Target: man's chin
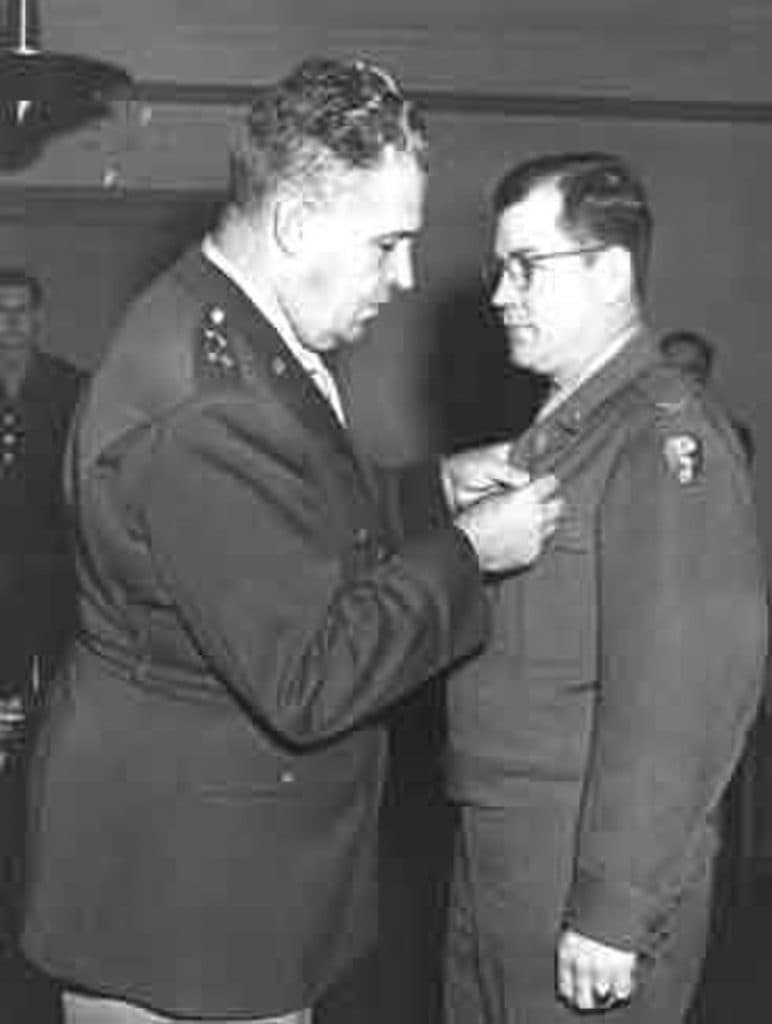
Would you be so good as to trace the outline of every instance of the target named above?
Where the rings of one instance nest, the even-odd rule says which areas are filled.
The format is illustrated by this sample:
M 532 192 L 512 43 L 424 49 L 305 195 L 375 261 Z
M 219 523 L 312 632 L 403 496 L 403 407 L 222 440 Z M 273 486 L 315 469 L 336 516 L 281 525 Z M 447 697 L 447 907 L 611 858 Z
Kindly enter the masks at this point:
M 352 323 L 346 332 L 339 334 L 339 342 L 344 345 L 350 345 L 355 344 L 363 340 L 369 332 L 374 317 L 358 320 Z
M 528 332 L 510 330 L 508 333 L 508 349 L 510 360 L 514 364 L 527 367 L 530 363 L 529 354 L 531 347 L 531 338 Z

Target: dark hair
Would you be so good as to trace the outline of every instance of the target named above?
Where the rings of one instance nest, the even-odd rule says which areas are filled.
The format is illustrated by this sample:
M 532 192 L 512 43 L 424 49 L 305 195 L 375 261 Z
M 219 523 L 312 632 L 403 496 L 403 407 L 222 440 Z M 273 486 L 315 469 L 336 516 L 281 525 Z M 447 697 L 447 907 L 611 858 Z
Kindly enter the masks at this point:
M 23 268 L 17 267 L 0 267 L 0 288 L 17 287 L 28 289 L 33 309 L 39 309 L 43 302 L 43 291 L 41 283 L 37 277 Z
M 661 337 L 659 345 L 662 355 L 675 360 L 674 350 L 686 351 L 689 355 L 692 372 L 707 382 L 711 374 L 715 355 L 713 344 L 708 338 L 694 330 L 682 328 L 672 330 Z M 679 361 L 679 366 L 684 364 Z
M 253 103 L 231 155 L 230 202 L 242 208 L 259 205 L 264 196 L 284 184 L 322 192 L 340 179 L 340 171 L 373 167 L 378 163 L 387 147 L 411 154 L 425 167 L 427 152 L 426 130 L 421 116 L 388 73 L 364 61 L 344 62 L 314 57 L 303 62 L 285 78 L 261 93 Z
M 640 297 L 644 295 L 651 246 L 652 218 L 644 186 L 622 159 L 610 154 L 588 152 L 552 154 L 532 159 L 516 165 L 500 179 L 493 192 L 493 207 L 496 214 L 521 201 L 537 186 L 553 184 L 562 196 L 563 205 L 560 224 L 581 242 L 620 246 L 629 251 L 632 261 L 635 287 Z

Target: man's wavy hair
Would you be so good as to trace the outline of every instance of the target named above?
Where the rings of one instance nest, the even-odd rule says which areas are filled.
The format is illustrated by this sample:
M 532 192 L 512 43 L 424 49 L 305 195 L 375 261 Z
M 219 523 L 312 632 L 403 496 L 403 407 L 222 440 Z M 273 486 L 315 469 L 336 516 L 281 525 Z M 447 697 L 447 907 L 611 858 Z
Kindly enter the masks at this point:
M 500 179 L 493 193 L 493 208 L 496 215 L 524 199 L 535 187 L 550 183 L 558 189 L 563 202 L 559 225 L 581 244 L 597 244 L 622 247 L 630 253 L 636 290 L 640 298 L 645 295 L 653 227 L 652 216 L 643 184 L 620 157 L 598 152 L 548 154 L 518 164 Z
M 337 190 L 349 171 L 375 167 L 388 147 L 412 155 L 423 168 L 427 164 L 427 137 L 423 119 L 413 103 L 405 97 L 395 79 L 382 69 L 363 61 L 344 62 L 314 57 L 303 62 L 283 80 L 260 93 L 252 105 L 231 153 L 230 180 L 230 203 L 243 210 L 257 209 L 266 196 L 286 187 L 323 197 Z

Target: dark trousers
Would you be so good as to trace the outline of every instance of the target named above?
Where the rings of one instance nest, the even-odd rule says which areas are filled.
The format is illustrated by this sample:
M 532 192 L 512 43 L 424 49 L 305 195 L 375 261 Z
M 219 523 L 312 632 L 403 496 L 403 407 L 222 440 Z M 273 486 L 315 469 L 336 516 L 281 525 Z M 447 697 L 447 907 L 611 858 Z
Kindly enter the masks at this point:
M 555 955 L 565 897 L 571 879 L 577 794 L 576 786 L 525 784 L 520 807 L 494 808 L 464 807 L 459 809 L 446 938 L 444 996 L 445 1024 L 575 1024 L 583 1015 L 561 1003 L 555 991 Z M 631 1003 L 603 1013 L 608 1024 L 682 1024 L 698 979 L 705 946 L 710 905 L 711 873 L 709 865 L 684 893 L 660 938 L 654 957 L 639 962 L 638 987 Z
M 19 943 L 24 887 L 24 845 L 26 814 L 26 753 L 23 743 L 8 756 L 0 773 L 0 1022 L 11 1024 L 58 1024 L 61 1018 L 58 986 L 34 968 L 22 954 Z

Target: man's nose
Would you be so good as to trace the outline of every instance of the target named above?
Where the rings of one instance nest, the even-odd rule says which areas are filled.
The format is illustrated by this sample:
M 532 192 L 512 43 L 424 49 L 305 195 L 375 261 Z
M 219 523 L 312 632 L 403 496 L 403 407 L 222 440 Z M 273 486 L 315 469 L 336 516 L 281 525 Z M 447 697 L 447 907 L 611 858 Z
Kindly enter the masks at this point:
M 495 308 L 508 305 L 521 304 L 525 302 L 527 289 L 522 282 L 518 281 L 506 272 L 502 272 L 491 294 L 491 303 Z
M 411 248 L 405 243 L 397 245 L 390 254 L 387 266 L 388 281 L 391 286 L 401 291 L 408 291 L 413 289 L 415 285 L 415 279 L 413 259 Z

